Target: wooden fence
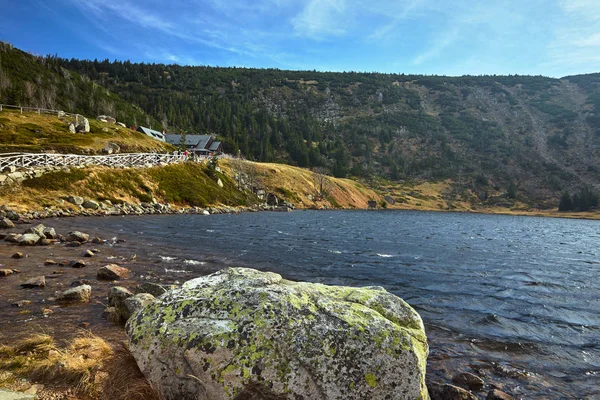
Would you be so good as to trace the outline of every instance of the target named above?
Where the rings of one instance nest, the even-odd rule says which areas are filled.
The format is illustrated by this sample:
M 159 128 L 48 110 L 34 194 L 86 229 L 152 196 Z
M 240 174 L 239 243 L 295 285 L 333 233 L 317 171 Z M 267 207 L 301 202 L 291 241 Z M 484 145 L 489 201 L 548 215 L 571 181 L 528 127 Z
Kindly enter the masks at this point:
M 29 169 L 38 167 L 53 166 L 72 166 L 81 167 L 91 165 L 95 165 L 111 167 L 129 167 L 179 163 L 186 161 L 204 161 L 206 157 L 197 157 L 192 158 L 183 154 L 140 153 L 130 153 L 110 155 L 101 155 L 93 156 L 89 155 L 33 153 L 6 153 L 0 155 L 0 172 L 9 167 L 14 167 L 18 169 Z

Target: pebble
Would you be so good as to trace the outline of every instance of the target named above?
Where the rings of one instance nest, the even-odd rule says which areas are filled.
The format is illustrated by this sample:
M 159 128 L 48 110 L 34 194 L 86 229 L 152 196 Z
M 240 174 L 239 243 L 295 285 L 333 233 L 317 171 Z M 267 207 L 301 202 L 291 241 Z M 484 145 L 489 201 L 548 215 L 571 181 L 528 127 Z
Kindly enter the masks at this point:
M 16 259 L 20 259 L 24 257 L 24 254 L 21 252 L 18 252 L 14 253 L 11 257 L 11 258 Z
M 45 260 L 44 265 L 55 265 L 58 263 L 55 261 L 50 259 L 46 259 L 48 260 Z
M 81 260 L 71 260 L 68 265 L 68 267 L 73 268 L 82 268 L 86 266 L 85 262 Z
M 481 378 L 471 373 L 464 372 L 457 375 L 452 378 L 453 383 L 461 387 L 474 391 L 478 391 L 482 389 L 485 383 Z
M 486 400 L 513 400 L 513 397 L 504 392 L 501 391 L 497 389 L 492 389 L 488 394 L 486 398 Z
M 21 284 L 22 288 L 42 288 L 46 286 L 45 276 L 37 276 L 39 277 L 32 278 Z
M 90 250 L 86 250 L 83 254 L 84 257 L 92 257 L 94 256 L 94 252 Z

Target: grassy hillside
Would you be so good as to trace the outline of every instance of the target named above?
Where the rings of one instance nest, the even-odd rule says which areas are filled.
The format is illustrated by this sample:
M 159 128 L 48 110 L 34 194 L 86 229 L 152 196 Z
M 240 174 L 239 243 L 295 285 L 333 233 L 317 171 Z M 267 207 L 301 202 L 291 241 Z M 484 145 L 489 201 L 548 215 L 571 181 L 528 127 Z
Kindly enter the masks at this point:
M 5 109 L 0 112 L 0 152 L 39 152 L 46 151 L 64 153 L 87 154 L 99 153 L 110 142 L 121 146 L 121 152 L 128 152 L 173 151 L 174 147 L 127 128 L 123 128 L 115 124 L 101 122 L 90 118 L 90 133 L 70 133 L 67 125 L 75 119 L 68 117 L 60 117 L 47 114 L 38 114 L 34 112 L 27 112 L 22 114 L 18 111 Z
M 73 207 L 61 199 L 72 194 L 99 201 L 109 200 L 113 203 L 130 202 L 135 203 L 156 201 L 181 206 L 195 206 L 204 207 L 212 205 L 251 206 L 260 202 L 255 195 L 247 191 L 239 190 L 230 162 L 222 161 L 221 166 L 223 172 L 212 171 L 207 165 L 194 163 L 183 163 L 161 167 L 145 168 L 113 169 L 102 167 L 92 167 L 51 172 L 37 178 L 28 179 L 21 184 L 0 188 L 0 203 L 19 211 L 40 210 L 46 207 Z M 295 167 L 277 164 L 262 164 L 246 162 L 255 167 L 262 183 L 261 187 L 300 208 L 366 208 L 368 199 L 380 199 L 379 195 L 357 183 L 346 179 L 332 179 L 332 189 L 326 199 L 315 201 L 308 200 L 308 196 L 315 193 L 315 188 L 309 171 Z M 223 187 L 218 185 L 217 179 L 221 180 Z
M 88 154 L 100 153 L 109 142 L 121 146 L 121 152 L 142 152 L 157 151 L 161 152 L 174 151 L 173 147 L 136 131 L 113 124 L 98 121 L 90 118 L 90 133 L 69 133 L 68 125 L 74 118 L 27 112 L 22 114 L 18 111 L 4 109 L 0 114 L 0 152 L 29 152 L 36 153 L 44 151 L 63 153 Z

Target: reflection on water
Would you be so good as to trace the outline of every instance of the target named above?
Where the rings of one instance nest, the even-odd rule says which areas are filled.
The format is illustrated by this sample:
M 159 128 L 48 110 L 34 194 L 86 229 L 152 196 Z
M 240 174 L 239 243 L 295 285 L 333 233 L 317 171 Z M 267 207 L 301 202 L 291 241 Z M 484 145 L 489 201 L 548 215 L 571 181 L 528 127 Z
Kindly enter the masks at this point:
M 69 226 L 80 224 L 82 230 L 90 227 L 126 238 L 139 255 L 163 263 L 166 271 L 195 271 L 205 273 L 230 265 L 247 266 L 278 272 L 290 279 L 354 286 L 379 285 L 400 296 L 419 311 L 425 321 L 431 347 L 430 368 L 433 374 L 445 378 L 459 369 L 478 369 L 494 380 L 503 381 L 513 393 L 533 397 L 569 398 L 574 397 L 600 398 L 600 304 L 599 257 L 600 222 L 594 221 L 444 213 L 348 211 L 268 213 L 210 216 L 155 216 L 127 218 L 80 219 L 68 220 Z

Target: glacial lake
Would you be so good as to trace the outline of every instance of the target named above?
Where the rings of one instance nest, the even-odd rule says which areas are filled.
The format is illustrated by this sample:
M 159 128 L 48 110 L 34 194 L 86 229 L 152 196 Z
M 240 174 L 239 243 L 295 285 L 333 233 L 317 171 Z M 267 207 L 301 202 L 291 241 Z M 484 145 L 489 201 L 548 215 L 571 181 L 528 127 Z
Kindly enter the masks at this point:
M 203 216 L 195 215 L 83 218 L 52 221 L 55 226 L 63 225 L 102 235 L 124 238 L 128 247 L 140 257 L 163 266 L 166 275 L 206 274 L 227 266 L 244 266 L 277 272 L 289 279 L 352 286 L 381 286 L 401 297 L 417 310 L 424 320 L 430 346 L 428 373 L 431 379 L 448 381 L 459 371 L 480 371 L 487 383 L 499 383 L 508 393 L 528 398 L 600 398 L 600 221 L 453 213 L 394 211 L 297 211 L 290 213 L 254 213 Z

